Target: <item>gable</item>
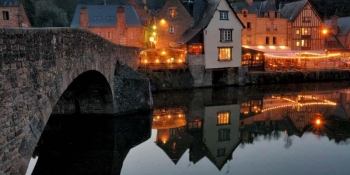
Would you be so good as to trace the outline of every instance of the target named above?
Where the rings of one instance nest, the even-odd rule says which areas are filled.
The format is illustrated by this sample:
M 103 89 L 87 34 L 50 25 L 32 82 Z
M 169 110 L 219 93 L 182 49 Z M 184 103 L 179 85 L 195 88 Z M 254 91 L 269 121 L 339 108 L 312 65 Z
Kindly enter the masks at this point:
M 319 23 L 322 22 L 322 21 L 319 16 L 315 10 L 311 5 L 310 3 L 306 3 L 304 7 L 301 10 L 297 16 L 294 20 L 295 21 L 300 21 L 308 23 L 307 21 L 310 20 L 309 24 L 310 23 L 313 26 L 318 26 Z M 312 24 L 315 20 L 317 24 L 318 25 Z M 311 19 L 308 19 L 309 18 Z
M 187 10 L 180 1 L 181 0 L 168 0 L 165 4 L 161 9 L 160 11 L 155 14 L 156 17 L 160 19 L 161 18 L 168 18 L 169 13 L 169 9 L 173 8 L 177 11 L 174 13 L 176 13 L 176 16 L 184 16 L 191 17 Z M 177 12 L 180 11 L 184 12 L 186 13 L 178 14 Z
M 244 28 L 244 26 L 240 19 L 239 19 L 237 15 L 230 5 L 226 0 L 221 0 L 216 9 L 213 16 L 209 22 L 208 27 L 209 29 L 209 26 L 213 25 L 217 27 L 217 23 L 221 24 L 220 25 L 219 27 L 221 28 L 225 28 L 226 26 L 227 25 L 235 28 L 236 30 L 237 28 L 240 30 Z M 227 11 L 228 13 L 228 20 L 220 20 L 220 12 L 224 12 Z

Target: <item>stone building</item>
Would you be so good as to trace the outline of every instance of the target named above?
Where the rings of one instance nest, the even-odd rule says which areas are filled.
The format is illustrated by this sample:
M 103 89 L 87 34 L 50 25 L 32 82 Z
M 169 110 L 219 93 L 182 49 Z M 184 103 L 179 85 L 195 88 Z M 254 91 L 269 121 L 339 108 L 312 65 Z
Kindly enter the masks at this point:
M 31 25 L 26 14 L 23 4 L 19 1 L 21 0 L 0 0 L 0 9 L 2 16 L 2 17 L 0 20 L 0 27 L 31 27 Z
M 133 6 L 129 5 L 86 5 L 78 4 L 71 25 L 73 27 L 85 28 L 98 35 L 114 43 L 128 46 L 145 47 L 145 41 L 144 37 L 145 29 L 141 22 L 138 14 Z
M 150 37 L 156 37 L 155 48 L 161 48 L 172 47 L 176 46 L 175 41 L 177 41 L 189 28 L 193 26 L 193 18 L 186 9 L 180 1 L 181 0 L 167 0 L 164 6 L 154 15 L 156 20 L 155 25 L 156 27 L 155 32 L 155 36 Z

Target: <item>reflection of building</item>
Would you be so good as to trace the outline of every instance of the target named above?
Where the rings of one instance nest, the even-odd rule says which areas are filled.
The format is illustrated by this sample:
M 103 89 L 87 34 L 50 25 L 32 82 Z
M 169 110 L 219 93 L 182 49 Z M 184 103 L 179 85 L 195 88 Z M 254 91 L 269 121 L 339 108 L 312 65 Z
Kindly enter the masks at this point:
M 239 105 L 226 105 L 224 106 L 215 106 L 205 107 L 204 112 L 203 136 L 203 142 L 206 146 L 207 150 L 206 156 L 211 160 L 216 167 L 220 170 L 228 160 L 232 159 L 232 154 L 235 149 L 240 143 L 240 138 L 238 130 L 239 122 Z
M 28 19 L 23 5 L 20 0 L 0 0 L 0 10 L 2 14 L 1 20 L 0 27 L 31 27 L 31 25 Z
M 157 137 L 155 142 L 169 157 L 172 161 L 176 164 L 181 157 L 189 147 L 192 137 L 183 129 L 186 123 L 184 111 L 180 108 L 176 109 L 155 109 L 153 114 L 153 118 L 152 129 L 157 129 Z

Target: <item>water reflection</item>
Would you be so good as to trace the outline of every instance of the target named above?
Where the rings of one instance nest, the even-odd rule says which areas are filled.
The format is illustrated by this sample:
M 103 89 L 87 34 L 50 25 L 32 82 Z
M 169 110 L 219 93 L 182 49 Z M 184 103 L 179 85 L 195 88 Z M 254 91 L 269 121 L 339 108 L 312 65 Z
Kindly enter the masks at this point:
M 118 117 L 102 115 L 55 115 L 51 116 L 47 124 L 33 155 L 37 160 L 36 165 L 32 173 L 33 175 L 38 174 L 120 174 L 123 162 L 130 149 L 148 139 L 151 133 L 151 121 L 150 114 L 143 113 L 130 116 L 120 116 Z
M 140 115 L 124 117 L 107 118 L 93 116 L 85 118 L 73 117 L 59 117 L 51 118 L 44 132 L 37 151 L 39 158 L 33 174 L 155 174 L 296 174 L 350 174 L 350 170 L 346 166 L 350 159 L 350 119 L 350 98 L 349 83 L 326 84 L 310 84 L 294 86 L 280 86 L 241 88 L 201 89 L 187 91 L 154 93 L 154 109 L 150 119 Z

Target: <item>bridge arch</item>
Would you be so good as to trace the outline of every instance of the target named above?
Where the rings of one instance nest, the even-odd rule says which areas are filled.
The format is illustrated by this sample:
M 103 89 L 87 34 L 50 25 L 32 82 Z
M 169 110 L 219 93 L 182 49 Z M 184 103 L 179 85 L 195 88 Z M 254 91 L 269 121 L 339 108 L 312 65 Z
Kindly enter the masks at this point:
M 126 113 L 133 110 L 138 111 L 141 107 L 144 111 L 150 109 L 150 103 L 149 80 L 141 76 L 135 71 L 139 63 L 139 53 L 143 48 L 129 47 L 117 45 L 86 30 L 71 28 L 42 28 L 38 29 L 30 28 L 24 29 L 0 28 L 0 126 L 2 133 L 0 137 L 0 174 L 25 174 L 30 158 L 50 116 L 54 112 L 67 112 L 70 105 L 63 105 L 61 100 L 74 101 L 74 106 L 70 112 L 75 111 L 75 107 L 81 109 L 76 111 L 87 113 L 98 112 L 115 113 Z M 89 94 L 89 98 L 84 98 L 84 93 L 74 96 L 77 100 L 68 100 L 69 94 L 77 90 L 74 86 L 81 83 L 90 86 L 85 93 Z M 88 92 L 95 92 L 96 99 L 99 101 L 100 107 L 95 109 L 90 108 L 90 101 L 94 95 Z M 91 75 L 98 77 L 99 81 L 90 80 Z M 94 87 L 95 82 L 101 86 Z M 120 63 L 118 68 L 116 67 L 118 62 Z
M 99 72 L 94 70 L 90 70 L 83 73 L 73 80 L 73 81 L 61 95 L 58 101 L 53 109 L 52 114 L 60 114 L 83 113 L 94 113 L 113 114 L 113 99 L 112 90 L 107 80 L 104 75 Z

